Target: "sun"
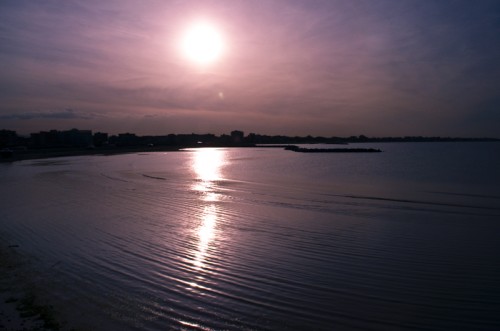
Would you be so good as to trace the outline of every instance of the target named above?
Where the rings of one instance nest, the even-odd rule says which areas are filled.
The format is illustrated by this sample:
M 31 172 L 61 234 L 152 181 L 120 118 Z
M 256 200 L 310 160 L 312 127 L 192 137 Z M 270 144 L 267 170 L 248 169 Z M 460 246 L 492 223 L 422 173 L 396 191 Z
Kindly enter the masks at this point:
M 219 30 L 213 24 L 206 22 L 197 22 L 188 28 L 182 39 L 182 51 L 185 57 L 194 62 L 201 65 L 211 64 L 220 58 L 224 50 L 224 44 L 222 36 Z

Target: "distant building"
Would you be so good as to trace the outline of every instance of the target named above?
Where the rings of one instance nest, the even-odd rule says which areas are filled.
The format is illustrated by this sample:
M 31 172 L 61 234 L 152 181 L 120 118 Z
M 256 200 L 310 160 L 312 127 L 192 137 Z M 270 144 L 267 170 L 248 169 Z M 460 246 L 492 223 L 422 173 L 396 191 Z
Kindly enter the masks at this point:
M 73 129 L 66 131 L 62 131 L 52 130 L 48 132 L 44 131 L 37 133 L 31 133 L 31 142 L 34 147 L 44 148 L 49 147 L 87 147 L 92 145 L 93 141 L 92 130 L 84 130 Z
M 87 147 L 93 145 L 93 138 L 91 130 L 83 130 L 74 129 L 62 132 L 63 138 L 63 145 L 71 147 Z
M 58 137 L 57 132 L 59 131 L 53 130 L 49 132 L 43 131 L 41 131 L 37 133 L 31 133 L 30 137 L 31 143 L 34 147 L 54 147 L 58 145 Z
M 93 136 L 93 145 L 96 146 L 102 146 L 107 144 L 108 142 L 108 135 L 107 133 L 96 132 Z
M 117 136 L 114 136 L 114 143 L 118 146 L 134 146 L 139 145 L 139 137 L 132 133 L 122 133 Z
M 244 132 L 243 131 L 235 130 L 231 132 L 231 139 L 232 143 L 242 143 L 243 141 L 244 136 Z
M 15 131 L 7 130 L 0 130 L 0 147 L 5 147 L 12 146 L 16 145 L 18 141 L 18 137 L 16 132 Z

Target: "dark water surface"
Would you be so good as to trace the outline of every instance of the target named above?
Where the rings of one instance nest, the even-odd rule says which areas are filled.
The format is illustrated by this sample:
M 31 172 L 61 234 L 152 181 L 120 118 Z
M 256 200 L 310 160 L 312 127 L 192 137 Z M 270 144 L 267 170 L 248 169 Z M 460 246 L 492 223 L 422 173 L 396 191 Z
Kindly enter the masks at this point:
M 102 330 L 402 330 L 418 329 L 439 330 L 500 330 L 500 147 L 499 143 L 401 143 L 365 145 L 385 151 L 377 154 L 305 154 L 275 149 L 200 149 L 181 152 L 59 158 L 0 164 L 0 236 L 5 243 L 18 244 L 21 252 L 31 258 L 30 269 L 42 295 L 52 300 L 62 315 L 78 327 Z

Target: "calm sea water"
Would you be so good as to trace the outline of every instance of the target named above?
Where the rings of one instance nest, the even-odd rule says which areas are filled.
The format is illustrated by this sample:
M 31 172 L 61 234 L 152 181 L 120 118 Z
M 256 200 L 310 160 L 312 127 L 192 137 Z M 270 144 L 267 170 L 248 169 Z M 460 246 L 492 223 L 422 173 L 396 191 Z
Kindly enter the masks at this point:
M 196 149 L 183 152 L 74 157 L 0 164 L 0 237 L 5 244 L 18 244 L 18 251 L 30 258 L 28 269 L 40 294 L 52 302 L 63 316 L 76 327 L 100 330 L 447 330 L 500 330 L 500 143 L 400 143 L 367 145 L 385 151 L 377 154 L 304 154 L 269 148 L 239 149 Z

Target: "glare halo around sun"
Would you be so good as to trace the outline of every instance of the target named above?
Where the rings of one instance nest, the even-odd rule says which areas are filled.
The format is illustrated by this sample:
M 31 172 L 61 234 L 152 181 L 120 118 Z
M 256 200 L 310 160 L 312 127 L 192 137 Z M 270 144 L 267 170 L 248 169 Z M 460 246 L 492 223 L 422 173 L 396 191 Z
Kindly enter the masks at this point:
M 186 58 L 195 63 L 202 65 L 206 65 L 216 61 L 221 57 L 224 49 L 224 42 L 221 34 L 215 26 L 207 22 L 197 22 L 190 26 L 185 33 L 182 39 L 182 52 Z

